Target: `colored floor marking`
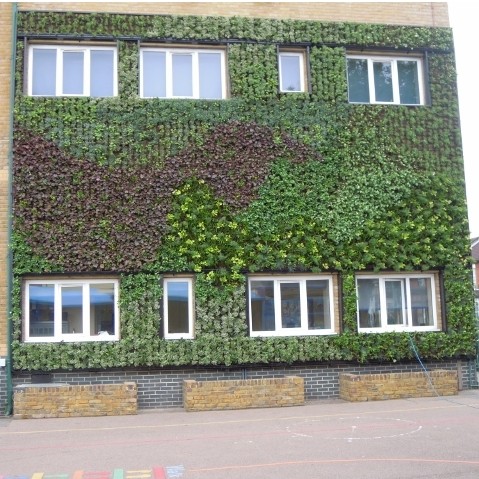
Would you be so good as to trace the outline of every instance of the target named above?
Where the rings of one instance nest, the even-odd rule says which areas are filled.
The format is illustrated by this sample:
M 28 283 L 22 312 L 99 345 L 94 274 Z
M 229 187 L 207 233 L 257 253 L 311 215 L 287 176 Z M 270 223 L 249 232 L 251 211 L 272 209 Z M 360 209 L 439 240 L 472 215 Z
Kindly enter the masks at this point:
M 140 479 L 151 478 L 151 470 L 140 470 L 136 471 L 127 471 L 126 474 L 126 478 L 129 479 Z
M 123 479 L 124 477 L 124 473 L 123 469 L 115 469 L 113 472 L 113 479 Z
M 167 479 L 164 469 L 165 468 L 159 467 L 154 467 L 153 470 L 153 478 L 156 479 Z

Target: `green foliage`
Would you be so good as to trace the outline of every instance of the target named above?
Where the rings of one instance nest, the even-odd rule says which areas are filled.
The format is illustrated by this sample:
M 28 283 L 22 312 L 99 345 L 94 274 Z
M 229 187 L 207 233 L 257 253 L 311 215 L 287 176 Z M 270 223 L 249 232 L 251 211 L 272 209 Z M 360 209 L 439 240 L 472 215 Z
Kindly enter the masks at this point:
M 469 264 L 469 247 L 451 30 L 447 29 L 263 19 L 20 12 L 18 32 L 119 37 L 119 96 L 115 98 L 34 98 L 23 95 L 24 43 L 17 44 L 14 174 L 14 339 L 13 352 L 15 369 L 66 369 L 135 366 L 228 365 L 322 361 L 399 361 L 413 358 L 408 333 L 358 334 L 355 271 L 397 271 L 438 270 L 443 277 L 445 332 L 412 334 L 422 358 L 439 359 L 474 354 L 475 336 Z M 21 277 L 28 273 L 116 271 L 120 276 L 121 339 L 117 342 L 41 344 L 21 343 Z M 341 334 L 327 336 L 272 338 L 249 338 L 247 328 L 245 274 L 260 271 L 287 272 L 338 272 L 341 295 Z M 212 41 L 236 39 L 227 46 L 231 98 L 223 101 L 140 99 L 138 93 L 138 44 L 133 38 Z M 423 107 L 348 105 L 344 49 L 350 45 L 416 50 L 428 47 L 431 105 Z M 161 276 L 168 271 L 195 275 L 195 340 L 162 340 Z M 278 95 L 277 44 L 309 43 L 311 93 Z

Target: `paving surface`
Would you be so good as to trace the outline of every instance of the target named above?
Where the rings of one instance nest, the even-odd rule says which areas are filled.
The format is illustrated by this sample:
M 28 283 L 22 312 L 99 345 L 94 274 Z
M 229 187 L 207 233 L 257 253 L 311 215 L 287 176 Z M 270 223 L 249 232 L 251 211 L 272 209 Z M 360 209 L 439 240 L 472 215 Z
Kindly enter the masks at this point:
M 424 398 L 358 403 L 349 403 L 339 400 L 322 400 L 298 407 L 186 413 L 183 409 L 167 409 L 142 412 L 135 416 L 21 420 L 6 418 L 0 420 L 0 479 L 229 479 L 352 478 L 356 479 L 421 478 L 479 478 L 479 390 L 469 390 L 448 398 Z

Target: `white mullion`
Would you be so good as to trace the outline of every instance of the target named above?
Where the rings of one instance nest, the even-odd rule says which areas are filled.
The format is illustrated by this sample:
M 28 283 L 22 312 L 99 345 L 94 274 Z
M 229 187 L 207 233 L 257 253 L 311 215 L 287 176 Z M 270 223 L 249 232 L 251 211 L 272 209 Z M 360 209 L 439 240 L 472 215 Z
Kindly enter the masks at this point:
M 370 99 L 370 103 L 376 103 L 376 91 L 374 79 L 374 62 L 372 58 L 368 58 L 367 60 L 368 68 L 368 82 Z
M 408 322 L 407 301 L 407 288 L 409 279 L 405 278 L 400 280 L 401 290 L 401 298 L 402 320 L 402 324 L 403 326 L 407 326 Z
M 83 331 L 83 335 L 87 337 L 91 337 L 90 324 L 90 284 L 86 283 L 82 285 L 82 317 Z
M 173 87 L 172 89 L 173 81 L 173 76 L 172 59 L 173 53 L 170 51 L 165 51 L 165 59 L 166 81 L 166 98 L 172 98 L 173 96 Z
M 384 330 L 387 326 L 387 309 L 386 290 L 386 286 L 385 278 L 379 278 L 380 312 L 380 328 Z
M 420 105 L 424 105 L 425 103 L 425 80 L 423 74 L 423 62 L 416 59 L 415 62 L 416 62 L 418 78 L 419 90 L 419 101 Z
M 200 52 L 196 51 L 190 53 L 192 61 L 192 79 L 191 77 L 192 85 L 192 98 L 197 99 L 198 99 L 200 95 L 199 92 L 199 53 Z
M 54 285 L 54 319 L 53 317 L 54 325 L 54 339 L 61 339 L 62 333 L 63 335 L 62 328 L 62 306 L 63 308 L 62 301 L 62 290 L 63 284 L 59 283 Z
M 407 319 L 406 326 L 412 326 L 412 307 L 411 300 L 410 283 L 410 279 L 408 276 L 406 279 L 406 307 Z
M 390 59 L 392 60 L 389 60 L 391 67 L 392 84 L 393 90 L 393 103 L 396 104 L 400 104 L 400 103 L 399 80 L 397 62 L 397 60 L 396 60 Z
M 55 96 L 63 96 L 63 57 L 64 49 L 60 48 L 56 48 L 56 75 Z
M 83 96 L 90 96 L 91 88 L 91 75 L 90 77 L 91 69 L 91 50 L 89 47 L 88 49 L 82 50 L 83 54 L 83 69 L 84 73 L 83 78 Z
M 307 293 L 306 280 L 304 279 L 299 280 L 300 290 L 300 301 L 301 323 L 301 328 L 300 328 L 303 333 L 308 331 L 308 322 L 307 299 Z
M 275 322 L 275 335 L 282 332 L 282 322 L 281 301 L 281 286 L 280 288 L 281 282 L 275 278 L 274 283 L 274 300 Z
M 220 65 L 221 81 L 222 99 L 226 98 L 226 62 L 225 53 L 224 51 L 220 51 Z

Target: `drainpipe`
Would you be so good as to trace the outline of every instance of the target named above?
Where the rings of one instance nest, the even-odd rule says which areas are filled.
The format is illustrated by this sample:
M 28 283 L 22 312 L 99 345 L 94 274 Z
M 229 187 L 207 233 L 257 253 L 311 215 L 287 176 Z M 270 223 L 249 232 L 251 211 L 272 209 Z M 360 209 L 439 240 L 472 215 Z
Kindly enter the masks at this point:
M 13 411 L 12 351 L 12 346 L 13 330 L 11 314 L 12 308 L 12 298 L 13 280 L 12 257 L 11 243 L 12 237 L 12 192 L 13 170 L 13 116 L 15 93 L 16 46 L 17 36 L 17 14 L 18 8 L 16 2 L 12 4 L 12 37 L 11 60 L 10 97 L 9 145 L 8 148 L 8 189 L 7 187 L 8 202 L 7 215 L 8 213 L 7 226 L 7 306 L 7 358 L 6 362 L 7 396 L 7 403 L 5 411 L 5 415 L 12 415 Z

